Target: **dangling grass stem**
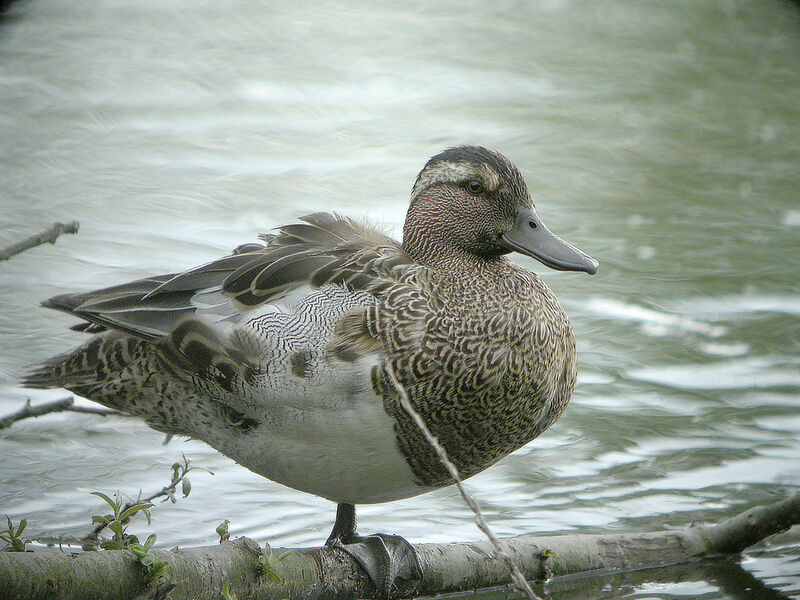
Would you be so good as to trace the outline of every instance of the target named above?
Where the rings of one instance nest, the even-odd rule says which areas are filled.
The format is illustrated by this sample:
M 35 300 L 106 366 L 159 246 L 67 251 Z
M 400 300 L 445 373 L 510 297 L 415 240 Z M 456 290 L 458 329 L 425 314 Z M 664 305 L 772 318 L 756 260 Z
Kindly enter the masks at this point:
M 491 530 L 482 513 L 476 500 L 464 487 L 459 472 L 438 440 L 428 428 L 421 416 L 415 409 L 411 403 L 406 390 L 397 377 L 390 362 L 386 361 L 387 374 L 398 393 L 401 407 L 408 413 L 433 448 L 439 459 L 454 480 L 462 497 L 474 514 L 476 525 L 487 537 L 494 547 L 496 552 L 506 563 L 510 569 L 512 578 L 519 589 L 525 593 L 530 600 L 541 600 L 532 590 L 515 561 L 508 553 L 504 551 L 498 539 Z

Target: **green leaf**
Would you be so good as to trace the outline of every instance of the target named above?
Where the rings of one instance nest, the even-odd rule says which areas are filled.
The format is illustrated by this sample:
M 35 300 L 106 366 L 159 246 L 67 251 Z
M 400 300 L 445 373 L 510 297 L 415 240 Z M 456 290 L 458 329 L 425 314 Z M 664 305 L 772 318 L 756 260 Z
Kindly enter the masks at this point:
M 26 519 L 22 519 L 20 522 L 19 526 L 16 533 L 16 537 L 20 536 L 24 530 L 27 524 L 27 523 Z
M 147 503 L 137 504 L 130 507 L 122 513 L 119 517 L 119 521 L 124 521 L 128 519 L 135 514 L 140 511 L 146 510 L 154 506 L 148 502 Z
M 119 521 L 113 521 L 109 524 L 109 528 L 115 533 L 115 537 L 118 541 L 122 539 L 123 533 L 123 527 Z
M 269 569 L 265 571 L 266 575 L 270 577 L 275 584 L 279 584 L 281 583 L 281 579 L 273 570 Z
M 115 514 L 117 514 L 119 507 L 109 496 L 100 492 L 91 492 L 91 494 L 101 498 L 108 504 L 109 504 L 114 511 Z
M 157 581 L 166 581 L 169 577 L 169 564 L 165 561 L 158 561 L 151 567 L 146 567 L 149 572 L 148 581 L 152 582 Z
M 226 519 L 218 525 L 215 530 L 218 535 L 220 539 L 220 543 L 229 539 L 230 535 L 228 529 L 230 522 L 228 519 Z
M 148 550 L 153 547 L 157 539 L 157 535 L 155 534 L 151 534 L 147 539 L 145 542 L 144 546 L 145 550 Z
M 222 589 L 223 600 L 238 600 L 237 595 L 229 590 L 229 586 L 228 582 L 224 582 Z

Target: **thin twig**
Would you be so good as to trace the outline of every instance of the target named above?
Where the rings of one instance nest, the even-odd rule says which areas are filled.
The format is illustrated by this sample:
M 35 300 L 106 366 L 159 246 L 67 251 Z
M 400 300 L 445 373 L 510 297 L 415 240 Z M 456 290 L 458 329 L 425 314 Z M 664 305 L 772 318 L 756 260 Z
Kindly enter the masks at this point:
M 146 497 L 137 499 L 136 501 L 128 502 L 122 506 L 119 512 L 123 513 L 132 507 L 139 504 L 151 504 L 154 499 L 164 496 L 168 496 L 177 492 L 175 487 L 176 483 L 165 487 L 158 491 Z M 108 523 L 98 523 L 92 530 L 82 541 L 88 541 L 93 544 L 98 539 L 99 535 L 108 525 Z
M 474 513 L 476 525 L 487 537 L 494 547 L 496 552 L 506 563 L 510 569 L 512 578 L 519 589 L 525 593 L 530 600 L 540 600 L 528 584 L 518 566 L 512 557 L 504 551 L 498 539 L 491 530 L 483 515 L 475 498 L 466 491 L 457 468 L 449 458 L 444 448 L 428 428 L 421 416 L 412 405 L 405 389 L 396 376 L 391 363 L 387 361 L 387 373 L 399 395 L 400 404 L 413 420 L 426 438 L 436 453 L 439 459 L 448 471 L 455 482 L 463 499 Z
M 67 410 L 70 412 L 82 413 L 87 414 L 92 414 L 100 416 L 115 416 L 130 417 L 131 415 L 110 409 L 94 407 L 72 406 Z
M 29 237 L 0 250 L 0 261 L 7 260 L 13 256 L 31 248 L 47 243 L 54 244 L 57 238 L 64 233 L 68 233 L 73 234 L 78 232 L 79 226 L 78 221 L 72 221 L 66 224 L 60 223 L 55 223 L 48 229 L 38 234 Z
M 6 428 L 15 422 L 28 418 L 37 417 L 46 414 L 68 410 L 74 404 L 74 398 L 71 396 L 48 403 L 32 406 L 29 398 L 21 409 L 7 416 L 0 418 L 0 429 Z
M 179 484 L 183 484 L 183 495 L 187 497 L 191 488 L 186 476 L 189 472 L 195 470 L 203 470 L 213 475 L 211 471 L 202 467 L 190 466 L 188 459 L 184 456 L 184 461 L 183 465 L 177 462 L 172 465 L 173 475 L 170 484 L 151 494 L 145 497 L 141 497 L 141 491 L 138 500 L 126 503 L 120 510 L 120 514 L 123 513 L 133 506 L 140 504 L 151 504 L 153 500 L 161 497 L 165 497 L 165 501 L 169 498 L 172 502 L 176 502 L 175 495 Z M 93 529 L 84 539 L 94 543 L 98 538 L 100 532 L 108 526 L 108 523 L 98 523 Z M 184 479 L 186 483 L 184 486 Z
M 90 407 L 74 406 L 74 396 L 70 396 L 66 398 L 33 406 L 28 398 L 23 408 L 7 416 L 0 418 L 0 430 L 9 427 L 16 422 L 28 418 L 32 418 L 52 413 L 61 412 L 74 412 L 92 414 L 101 416 L 118 415 L 124 416 L 123 414 L 113 410 Z

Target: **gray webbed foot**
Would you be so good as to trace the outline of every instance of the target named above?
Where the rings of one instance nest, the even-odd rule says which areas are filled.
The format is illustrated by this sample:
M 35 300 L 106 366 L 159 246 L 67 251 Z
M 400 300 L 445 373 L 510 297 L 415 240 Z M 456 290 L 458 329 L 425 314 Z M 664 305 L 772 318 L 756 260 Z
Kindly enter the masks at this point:
M 332 532 L 326 543 L 327 546 L 341 549 L 349 555 L 367 574 L 383 598 L 389 598 L 395 581 L 399 578 L 410 580 L 420 579 L 422 575 L 416 552 L 411 544 L 400 536 L 384 534 L 375 534 L 368 536 L 358 536 L 355 531 L 355 511 L 353 505 L 339 504 L 337 511 L 337 519 Z

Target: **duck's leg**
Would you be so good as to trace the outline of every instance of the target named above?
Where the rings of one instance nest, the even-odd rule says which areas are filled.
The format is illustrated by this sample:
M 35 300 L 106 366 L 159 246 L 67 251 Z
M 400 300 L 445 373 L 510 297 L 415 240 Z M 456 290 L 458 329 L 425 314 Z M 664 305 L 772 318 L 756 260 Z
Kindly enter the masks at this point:
M 398 577 L 413 580 L 421 578 L 421 571 L 414 548 L 409 542 L 400 536 L 383 534 L 375 534 L 368 536 L 359 536 L 356 532 L 356 524 L 355 505 L 343 503 L 337 505 L 337 517 L 332 531 L 325 546 L 340 548 L 352 557 L 367 574 L 384 598 L 389 598 L 393 583 Z

